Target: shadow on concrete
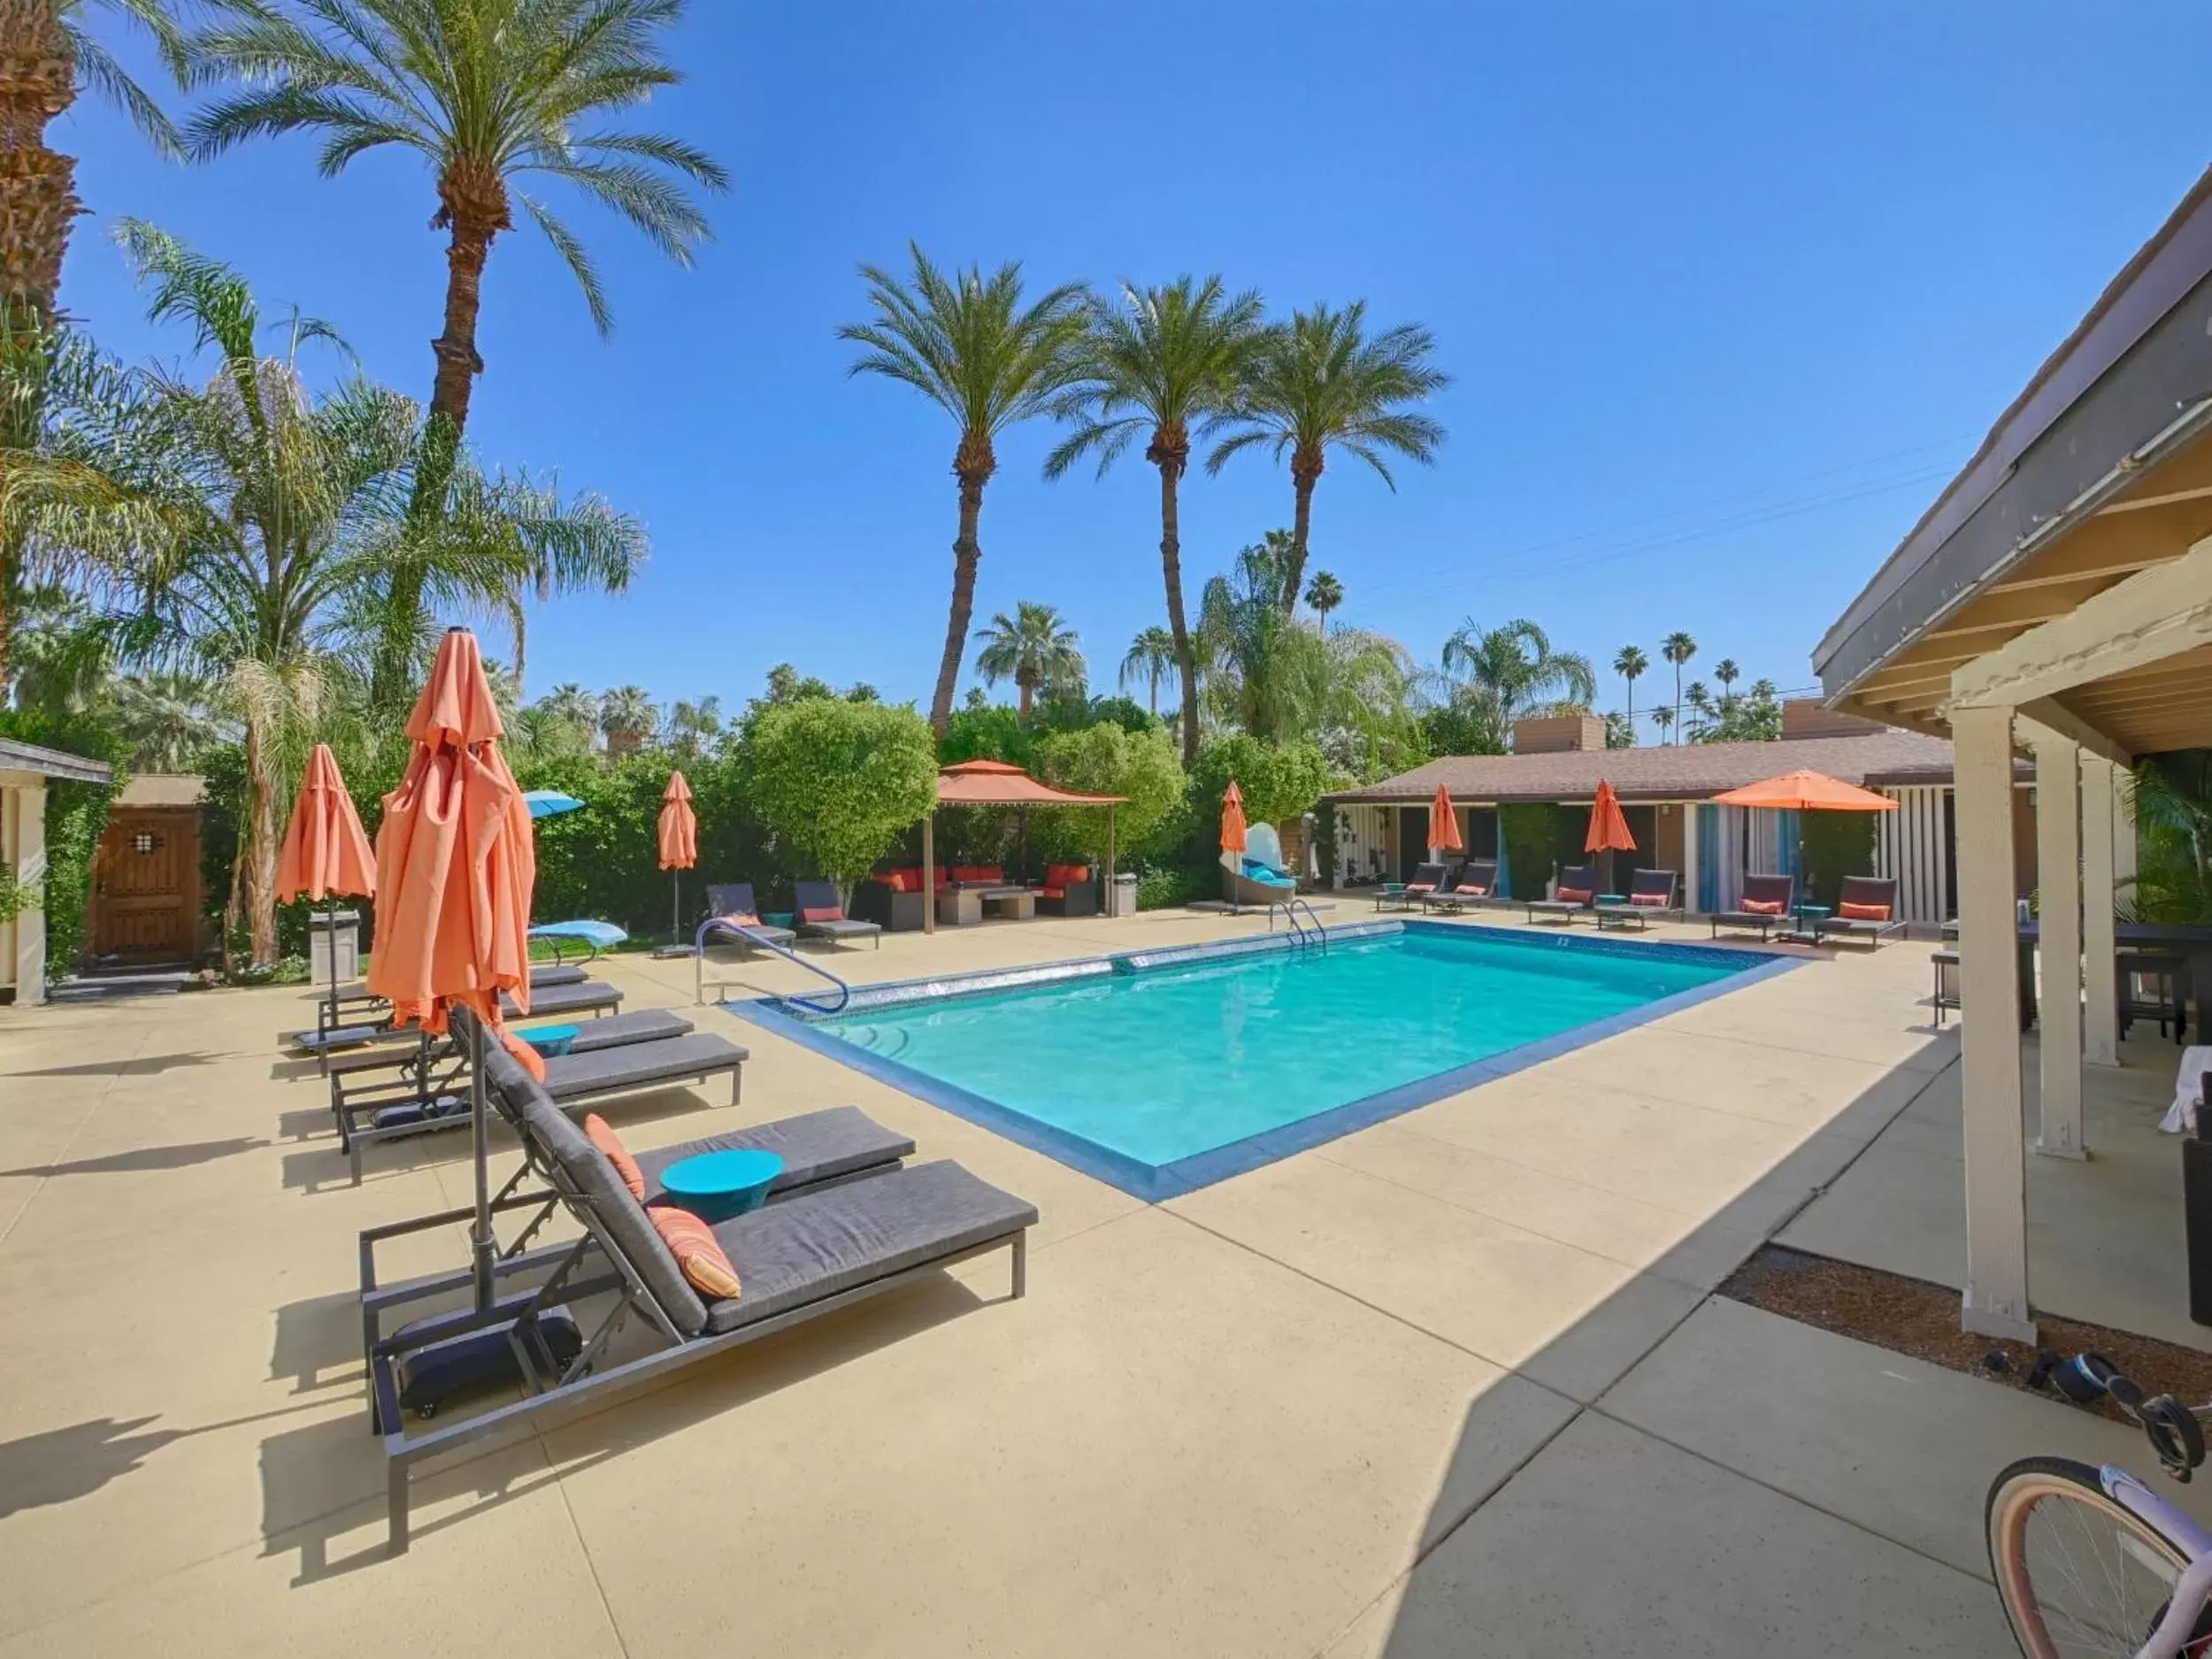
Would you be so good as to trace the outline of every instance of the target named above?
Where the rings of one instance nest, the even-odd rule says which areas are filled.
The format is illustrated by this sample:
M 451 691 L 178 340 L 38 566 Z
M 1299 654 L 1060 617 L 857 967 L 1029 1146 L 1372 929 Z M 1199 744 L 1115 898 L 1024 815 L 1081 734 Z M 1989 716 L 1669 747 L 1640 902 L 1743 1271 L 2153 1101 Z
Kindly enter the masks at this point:
M 362 1314 L 358 1292 L 344 1291 L 280 1305 L 277 1310 L 270 1363 L 271 1379 L 291 1380 L 294 1394 L 305 1394 L 345 1382 L 362 1386 Z M 366 1395 L 363 1394 L 365 1420 Z
M 219 1064 L 227 1055 L 204 1051 L 197 1051 L 119 1061 L 109 1060 L 12 1072 L 4 1075 L 18 1077 L 125 1077 L 157 1075 L 174 1070 Z
M 269 1073 L 272 1081 L 287 1082 L 311 1078 L 319 1078 L 323 1071 L 319 1058 L 311 1057 L 285 1057 L 272 1062 Z
M 148 1172 L 191 1167 L 271 1144 L 259 1139 L 242 1137 L 224 1140 L 146 1148 L 95 1157 L 0 1171 L 0 1177 L 61 1176 L 84 1174 Z
M 127 1420 L 104 1417 L 0 1443 L 0 1517 L 86 1497 L 141 1466 L 150 1454 L 180 1440 L 267 1420 L 308 1408 L 303 1405 L 186 1428 L 143 1430 L 158 1420 L 158 1413 Z

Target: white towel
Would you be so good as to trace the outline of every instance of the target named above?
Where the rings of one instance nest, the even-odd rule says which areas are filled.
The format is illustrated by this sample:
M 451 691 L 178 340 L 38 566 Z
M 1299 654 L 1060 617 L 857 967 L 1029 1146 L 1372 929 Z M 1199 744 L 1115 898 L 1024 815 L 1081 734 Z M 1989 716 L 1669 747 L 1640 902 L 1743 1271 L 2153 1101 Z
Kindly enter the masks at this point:
M 2187 1132 L 2192 1111 L 2202 1099 L 2203 1079 L 2206 1073 L 2212 1071 L 2212 1046 L 2190 1046 L 2184 1049 L 2180 1064 L 2174 1102 L 2161 1122 L 2160 1128 L 2166 1133 L 2183 1133 Z

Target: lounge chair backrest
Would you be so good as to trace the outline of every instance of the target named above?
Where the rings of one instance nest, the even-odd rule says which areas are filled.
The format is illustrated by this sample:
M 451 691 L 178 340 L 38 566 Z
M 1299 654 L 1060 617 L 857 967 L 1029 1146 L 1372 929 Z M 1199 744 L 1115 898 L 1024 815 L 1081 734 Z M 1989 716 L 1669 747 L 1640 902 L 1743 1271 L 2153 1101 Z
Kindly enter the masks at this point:
M 1440 887 L 1447 872 L 1447 867 L 1441 863 L 1425 863 L 1417 866 L 1409 879 L 1409 885 L 1428 884 Z
M 664 1240 L 606 1157 L 528 1075 L 503 1053 L 512 1075 L 501 1078 L 500 1087 L 520 1104 L 520 1128 L 546 1158 L 557 1166 L 571 1187 L 585 1200 L 602 1244 L 627 1262 L 674 1325 L 687 1336 L 698 1334 L 706 1326 L 707 1312 Z
M 710 885 L 706 890 L 709 913 L 719 917 L 744 914 L 758 915 L 752 887 L 749 882 Z
M 1862 876 L 1844 878 L 1838 902 L 1894 907 L 1897 887 L 1896 879 Z
M 1678 879 L 1678 872 L 1662 870 L 1638 870 L 1632 875 L 1629 896 L 1662 895 L 1671 903 Z
M 834 909 L 842 917 L 841 901 L 835 884 L 828 881 L 798 881 L 794 887 L 795 908 L 803 916 L 809 910 Z
M 1462 866 L 1452 890 L 1456 890 L 1471 887 L 1479 887 L 1486 895 L 1494 889 L 1497 868 L 1495 861 L 1471 861 Z
M 1794 901 L 1795 879 L 1792 876 L 1778 874 L 1755 874 L 1745 876 L 1742 895 L 1744 900 L 1755 900 L 1767 903 L 1779 902 L 1786 907 Z
M 1555 893 L 1563 895 L 1570 892 L 1578 892 L 1588 895 L 1594 899 L 1603 888 L 1602 872 L 1596 866 L 1564 867 L 1558 872 Z

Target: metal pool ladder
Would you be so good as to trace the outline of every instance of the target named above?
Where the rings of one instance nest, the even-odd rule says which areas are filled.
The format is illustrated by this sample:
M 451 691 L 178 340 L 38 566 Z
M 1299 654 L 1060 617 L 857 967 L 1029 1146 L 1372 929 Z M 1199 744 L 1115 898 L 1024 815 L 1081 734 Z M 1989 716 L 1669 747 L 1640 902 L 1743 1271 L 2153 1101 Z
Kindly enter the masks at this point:
M 1302 896 L 1294 896 L 1280 907 L 1296 948 L 1317 948 L 1325 954 L 1328 947 L 1326 930 L 1310 902 Z M 1302 925 L 1297 912 L 1302 908 L 1309 921 Z M 1271 932 L 1274 907 L 1270 906 L 1270 926 Z
M 834 1014 L 843 1010 L 850 1000 L 851 986 L 831 971 L 741 924 L 721 918 L 710 917 L 701 923 L 695 934 L 695 1002 L 705 1004 L 704 948 L 709 933 L 718 932 L 739 937 L 754 946 L 771 952 L 826 979 L 835 989 L 836 1002 L 826 1004 L 798 995 L 775 995 L 775 1000 L 820 1014 Z

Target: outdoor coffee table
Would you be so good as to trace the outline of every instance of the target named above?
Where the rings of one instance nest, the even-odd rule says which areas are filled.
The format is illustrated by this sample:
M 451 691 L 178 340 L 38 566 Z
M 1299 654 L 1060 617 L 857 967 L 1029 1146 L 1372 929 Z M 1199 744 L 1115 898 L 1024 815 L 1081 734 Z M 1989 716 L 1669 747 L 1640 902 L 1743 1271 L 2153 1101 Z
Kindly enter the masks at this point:
M 945 926 L 963 926 L 979 923 L 982 918 L 981 903 L 982 893 L 978 889 L 949 887 L 937 899 L 939 921 Z
M 996 914 L 1004 918 L 1026 920 L 1033 918 L 1036 894 L 1031 889 L 1017 886 L 969 889 L 985 908 L 995 907 Z
M 1815 903 L 1800 902 L 1794 906 L 1794 931 L 1778 933 L 1776 936 L 1778 941 L 1812 945 L 1821 943 L 1819 923 L 1832 914 L 1832 907 Z

